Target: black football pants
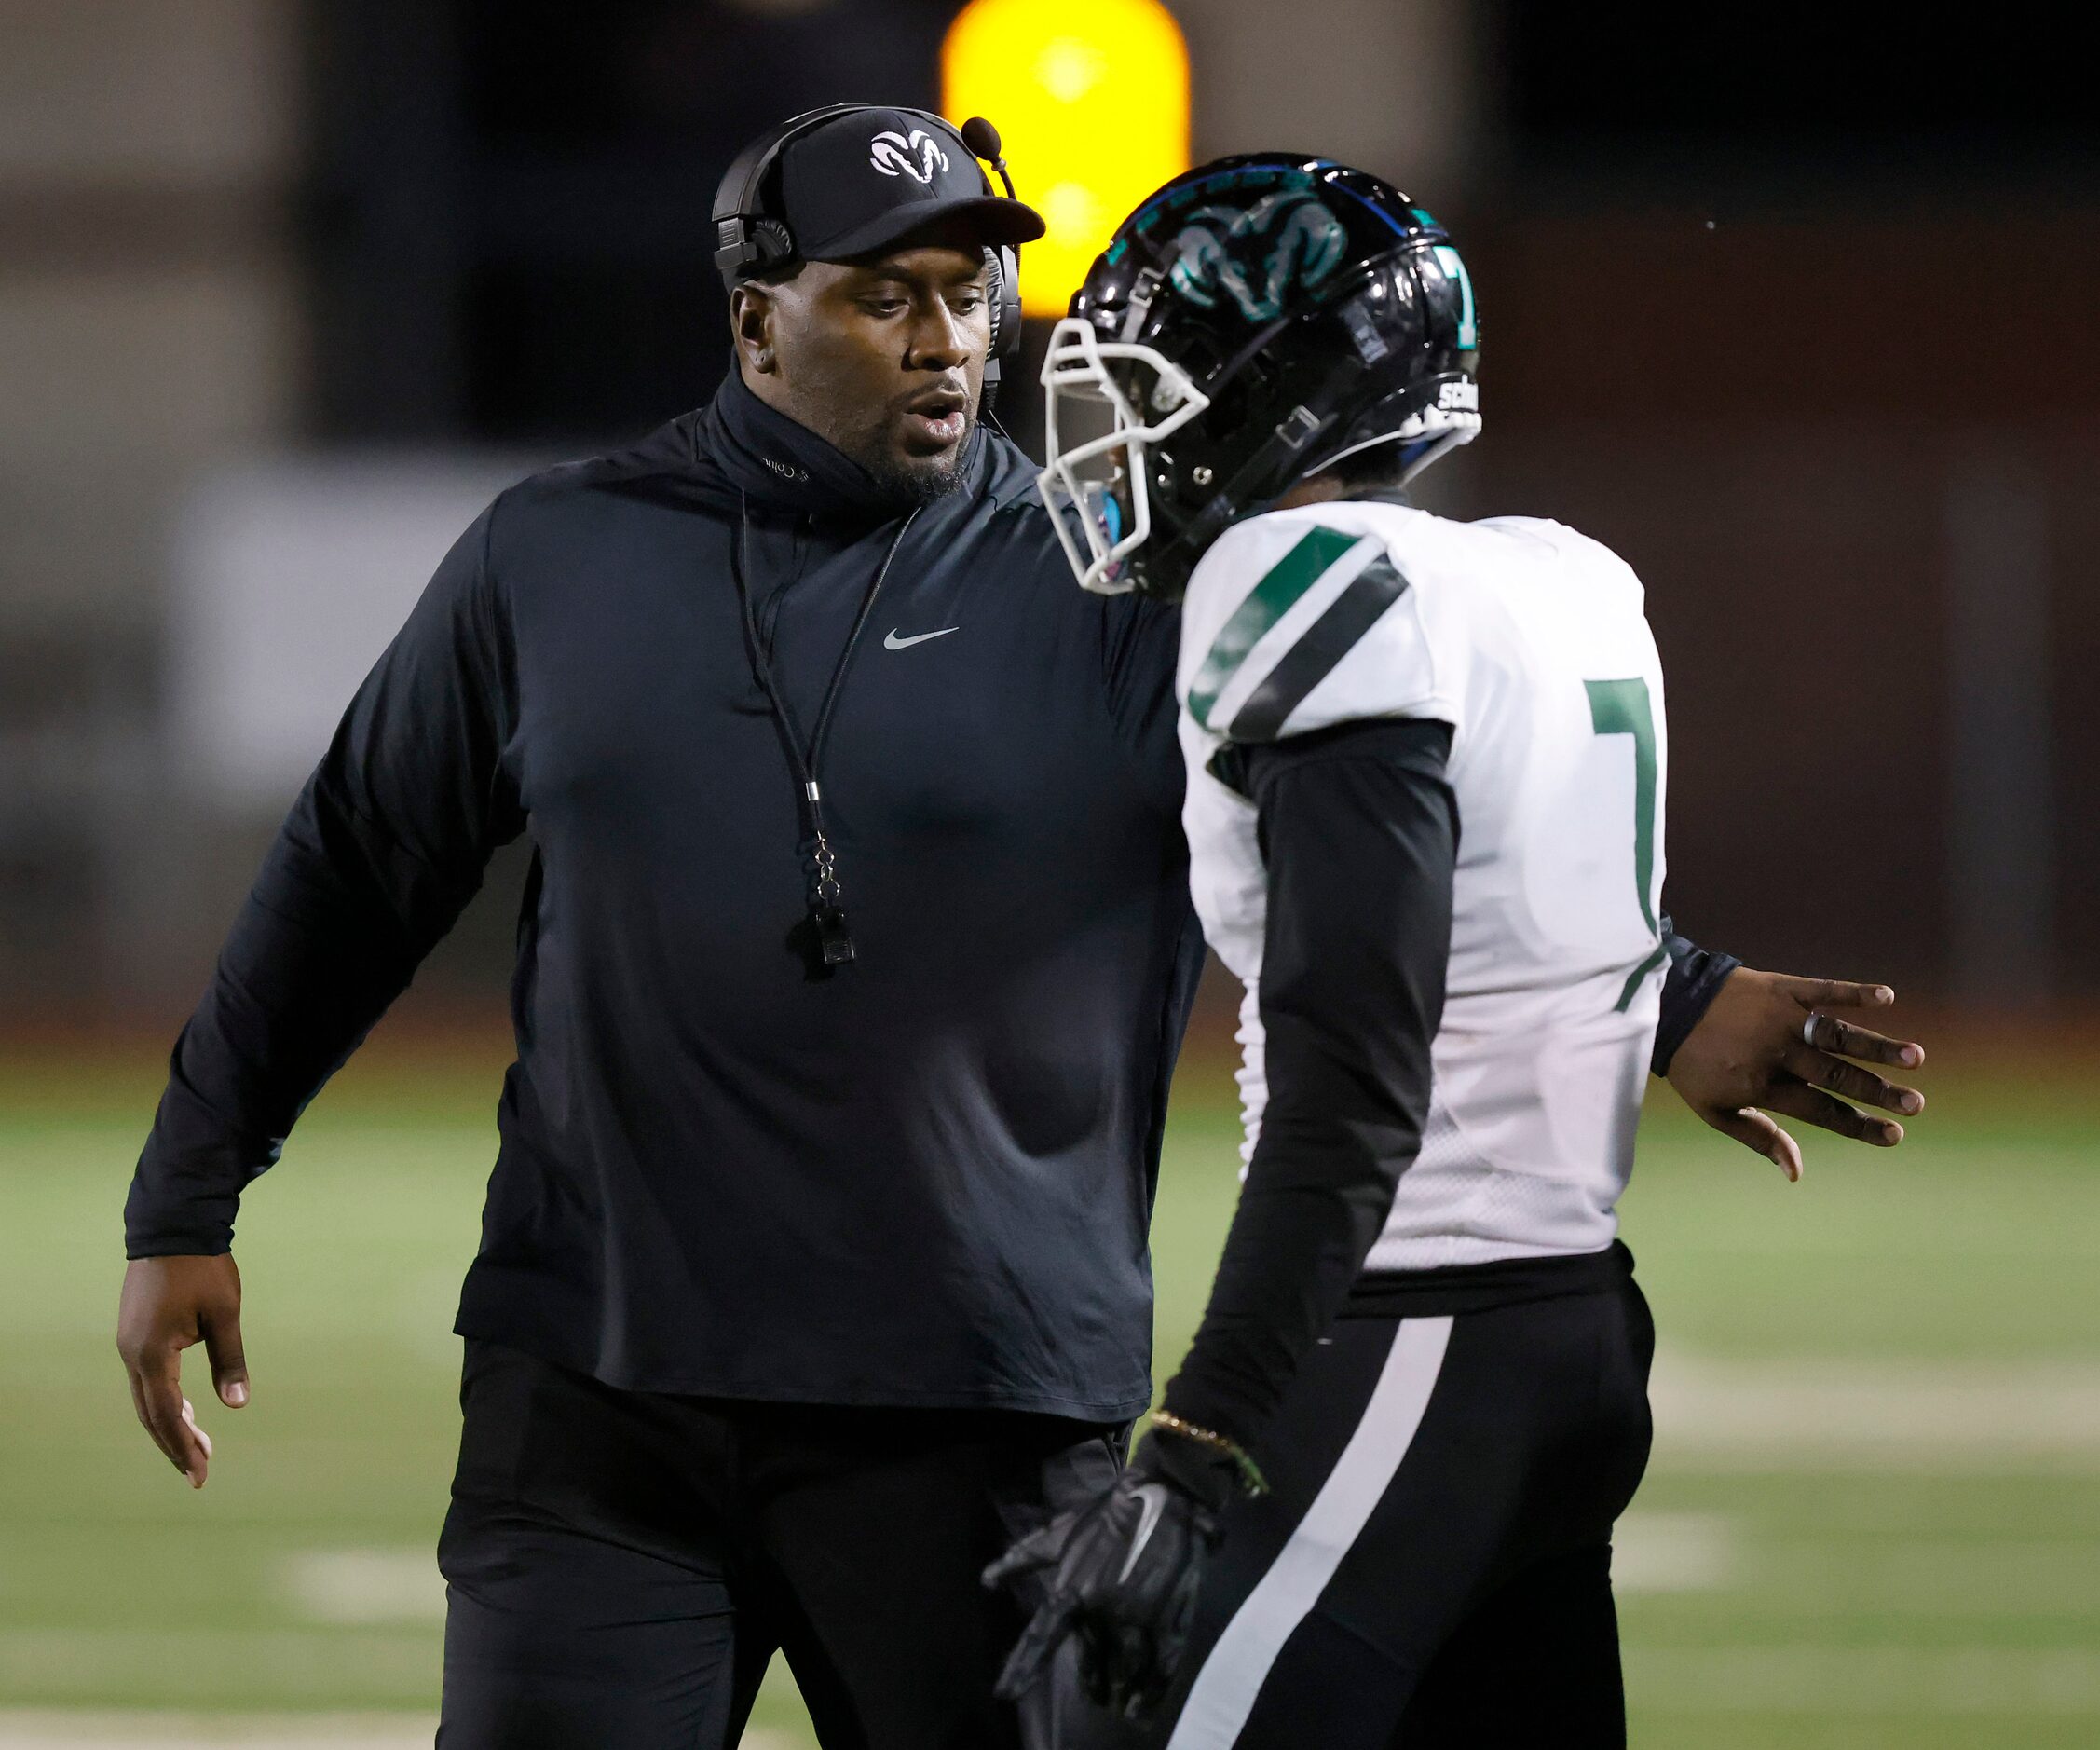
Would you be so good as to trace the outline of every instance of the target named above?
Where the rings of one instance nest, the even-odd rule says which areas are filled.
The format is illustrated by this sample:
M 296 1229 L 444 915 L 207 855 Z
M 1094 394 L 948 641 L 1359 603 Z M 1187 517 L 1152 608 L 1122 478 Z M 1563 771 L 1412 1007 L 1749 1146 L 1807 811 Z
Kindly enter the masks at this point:
M 1105 1750 L 1616 1750 L 1626 1743 L 1623 1687 L 1610 1579 L 1610 1533 L 1644 1470 L 1652 1431 L 1645 1396 L 1654 1327 L 1617 1248 L 1610 1257 L 1566 1261 L 1581 1291 L 1439 1316 L 1344 1316 L 1302 1370 L 1260 1451 L 1272 1492 L 1228 1510 L 1222 1542 L 1204 1579 L 1194 1641 L 1160 1716 L 1138 1730 L 1087 1709 L 1072 1743 Z M 1532 1287 L 1551 1286 L 1558 1260 L 1532 1271 Z
M 1048 1685 L 1025 1720 L 991 1699 L 992 1683 L 1023 1618 L 1011 1597 L 983 1589 L 979 1572 L 1016 1538 L 1110 1484 L 1121 1463 L 1122 1429 L 1013 1413 L 734 1403 L 618 1390 L 511 1349 L 470 1340 L 463 1379 L 463 1446 L 439 1554 L 448 1593 L 442 1750 L 728 1750 L 736 1743 L 771 1654 L 784 1651 L 827 1750 L 1045 1750 L 1060 1737 Z

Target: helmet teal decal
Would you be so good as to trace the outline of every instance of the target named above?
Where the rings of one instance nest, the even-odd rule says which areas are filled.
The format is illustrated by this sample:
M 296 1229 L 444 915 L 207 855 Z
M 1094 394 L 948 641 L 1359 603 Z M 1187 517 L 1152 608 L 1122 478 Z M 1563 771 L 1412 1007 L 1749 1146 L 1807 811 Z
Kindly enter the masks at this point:
M 1478 346 L 1474 294 L 1470 276 L 1457 250 L 1450 245 L 1439 245 L 1432 252 L 1449 277 L 1458 283 L 1462 298 L 1457 344 L 1461 349 L 1471 349 Z
M 1281 314 L 1291 291 L 1316 287 L 1343 261 L 1348 237 L 1341 221 L 1316 195 L 1299 188 L 1270 194 L 1246 209 L 1209 205 L 1191 214 L 1173 241 L 1178 256 L 1170 274 L 1177 291 L 1204 308 L 1216 308 L 1220 291 L 1228 294 L 1248 323 L 1270 321 Z

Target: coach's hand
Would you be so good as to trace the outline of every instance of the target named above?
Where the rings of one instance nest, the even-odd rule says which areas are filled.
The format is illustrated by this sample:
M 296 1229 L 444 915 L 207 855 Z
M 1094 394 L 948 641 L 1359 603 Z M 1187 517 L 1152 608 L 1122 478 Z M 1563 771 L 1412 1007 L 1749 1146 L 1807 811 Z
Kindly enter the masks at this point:
M 1923 1095 L 1847 1060 L 1914 1069 L 1924 1060 L 1921 1046 L 1883 1035 L 1830 1011 L 1876 1011 L 1892 1005 L 1895 993 L 1886 986 L 1778 975 L 1742 967 L 1728 975 L 1707 1011 L 1670 1060 L 1668 1079 L 1696 1114 L 1715 1128 L 1773 1160 L 1793 1182 L 1802 1175 L 1802 1155 L 1795 1140 L 1768 1114 L 1779 1113 L 1877 1146 L 1894 1147 L 1905 1135 L 1902 1123 L 1872 1117 L 1857 1108 L 1863 1105 L 1913 1116 L 1923 1109 Z
M 167 1457 L 198 1489 L 205 1485 L 212 1447 L 182 1391 L 181 1351 L 201 1341 L 205 1345 L 218 1397 L 230 1409 L 248 1402 L 249 1386 L 239 1324 L 240 1280 L 231 1253 L 139 1259 L 129 1264 L 120 1298 L 117 1347 L 128 1372 L 134 1408 L 140 1421 Z
M 1017 1544 L 984 1573 L 987 1586 L 1011 1585 L 1040 1574 L 1048 1590 L 1002 1669 L 996 1692 L 1014 1702 L 1042 1678 L 1067 1635 L 1077 1636 L 1082 1684 L 1095 1703 L 1134 1718 L 1150 1712 L 1166 1694 L 1188 1641 L 1203 1566 L 1219 1536 L 1219 1514 L 1240 1484 L 1231 1463 L 1171 1434 L 1154 1433 L 1145 1440 L 1118 1483 L 1088 1506 L 1062 1515 Z

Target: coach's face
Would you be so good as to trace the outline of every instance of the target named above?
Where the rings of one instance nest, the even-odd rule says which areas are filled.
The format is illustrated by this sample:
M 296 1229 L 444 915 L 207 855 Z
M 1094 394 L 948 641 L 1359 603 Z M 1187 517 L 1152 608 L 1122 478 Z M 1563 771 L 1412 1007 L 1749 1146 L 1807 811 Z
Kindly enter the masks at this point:
M 763 401 L 826 440 L 906 499 L 925 502 L 954 485 L 976 414 L 990 335 L 988 274 L 981 249 L 934 241 L 852 263 L 809 262 L 784 282 L 741 284 L 732 296 L 732 327 L 743 380 Z

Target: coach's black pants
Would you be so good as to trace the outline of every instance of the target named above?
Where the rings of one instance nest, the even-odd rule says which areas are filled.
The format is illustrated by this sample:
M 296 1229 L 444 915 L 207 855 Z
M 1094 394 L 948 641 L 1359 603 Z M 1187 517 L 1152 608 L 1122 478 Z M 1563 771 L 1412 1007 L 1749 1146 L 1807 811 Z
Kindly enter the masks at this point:
M 1013 1602 L 980 1586 L 980 1570 L 1016 1537 L 1109 1484 L 1120 1465 L 1120 1430 L 1022 1414 L 734 1403 L 622 1391 L 496 1345 L 470 1340 L 463 1383 L 463 1446 L 439 1554 L 449 1593 L 441 1745 L 445 1750 L 726 1750 L 736 1743 L 771 1653 L 784 1651 L 827 1750 L 987 1750 L 1055 1742 L 1048 1693 L 1025 1723 L 991 1700 L 992 1681 L 1022 1620 Z
M 1233 1508 L 1200 1596 L 1196 1639 L 1161 1717 L 1139 1732 L 1090 1713 L 1075 1743 L 1153 1750 L 1602 1750 L 1626 1743 L 1623 1690 L 1610 1577 L 1610 1534 L 1645 1469 L 1651 1429 L 1645 1396 L 1654 1330 L 1623 1247 L 1596 1256 L 1369 1281 L 1298 1377 L 1260 1451 L 1272 1492 Z

